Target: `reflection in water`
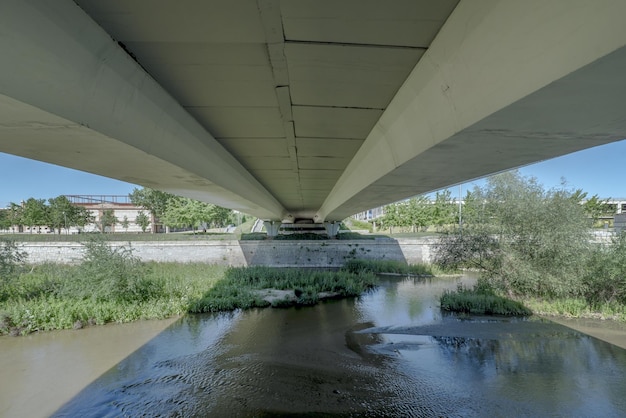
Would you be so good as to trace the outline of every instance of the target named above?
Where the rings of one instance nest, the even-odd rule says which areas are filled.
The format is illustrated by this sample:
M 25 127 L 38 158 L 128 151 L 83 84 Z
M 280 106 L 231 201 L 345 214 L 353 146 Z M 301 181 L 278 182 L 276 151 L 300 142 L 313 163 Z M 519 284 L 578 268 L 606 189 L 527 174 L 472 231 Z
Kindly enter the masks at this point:
M 200 315 L 183 318 L 89 386 L 55 414 L 59 416 L 290 416 L 298 415 L 371 416 L 622 416 L 626 414 L 626 378 L 626 351 L 564 327 L 541 320 L 512 320 L 442 316 L 437 306 L 437 297 L 445 288 L 456 288 L 456 280 L 385 279 L 379 288 L 355 300 L 332 301 L 308 308 L 268 309 L 216 315 Z

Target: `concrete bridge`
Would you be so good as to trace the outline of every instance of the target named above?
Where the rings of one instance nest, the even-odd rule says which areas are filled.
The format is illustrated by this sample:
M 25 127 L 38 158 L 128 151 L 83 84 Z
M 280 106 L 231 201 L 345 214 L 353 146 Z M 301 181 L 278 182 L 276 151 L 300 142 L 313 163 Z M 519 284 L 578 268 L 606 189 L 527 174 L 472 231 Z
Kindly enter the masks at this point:
M 229 207 L 267 220 L 271 234 L 280 222 L 325 222 L 333 233 L 333 222 L 367 209 L 493 173 L 626 138 L 626 117 L 623 111 L 626 94 L 626 2 L 622 0 L 391 0 L 190 0 L 180 1 L 74 0 L 4 0 L 0 6 L 0 151 L 61 165 Z

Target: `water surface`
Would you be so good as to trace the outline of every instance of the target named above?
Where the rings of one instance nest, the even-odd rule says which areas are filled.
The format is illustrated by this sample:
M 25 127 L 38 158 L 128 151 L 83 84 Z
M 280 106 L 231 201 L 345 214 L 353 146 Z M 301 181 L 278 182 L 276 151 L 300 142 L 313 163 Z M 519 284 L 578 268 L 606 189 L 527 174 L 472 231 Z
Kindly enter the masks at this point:
M 445 289 L 455 289 L 458 280 L 386 278 L 377 289 L 357 299 L 331 301 L 307 308 L 267 309 L 209 315 L 195 315 L 182 318 L 100 377 L 55 412 L 54 416 L 298 416 L 592 416 L 626 416 L 626 350 L 550 321 L 442 315 L 437 306 L 438 295 Z

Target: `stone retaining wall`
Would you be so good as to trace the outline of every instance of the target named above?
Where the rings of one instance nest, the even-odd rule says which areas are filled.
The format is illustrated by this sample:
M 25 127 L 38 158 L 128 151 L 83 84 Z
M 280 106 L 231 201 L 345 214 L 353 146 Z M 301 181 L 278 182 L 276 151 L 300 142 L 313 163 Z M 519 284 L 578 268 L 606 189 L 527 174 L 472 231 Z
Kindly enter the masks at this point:
M 348 259 L 380 259 L 401 260 L 412 264 L 426 262 L 430 262 L 433 239 L 374 239 L 376 240 L 327 241 L 207 241 L 135 242 L 131 244 L 135 255 L 146 261 L 171 262 L 202 262 L 212 264 L 225 264 L 234 266 L 261 265 L 280 267 L 341 267 Z M 78 263 L 82 258 L 84 247 L 78 243 L 38 243 L 20 243 L 19 248 L 28 254 L 28 262 L 36 264 L 45 262 L 64 263 Z M 128 243 L 114 242 L 113 246 L 128 246 Z

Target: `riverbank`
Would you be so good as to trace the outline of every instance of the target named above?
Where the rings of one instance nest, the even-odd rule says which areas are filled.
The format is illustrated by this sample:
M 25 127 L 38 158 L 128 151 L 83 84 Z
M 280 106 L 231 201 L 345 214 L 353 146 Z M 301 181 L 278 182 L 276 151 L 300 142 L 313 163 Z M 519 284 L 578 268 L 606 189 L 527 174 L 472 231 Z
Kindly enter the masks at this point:
M 0 284 L 0 335 L 26 335 L 33 332 L 86 327 L 114 322 L 122 323 L 146 319 L 161 319 L 184 314 L 226 311 L 259 307 L 280 307 L 313 305 L 324 298 L 343 298 L 357 296 L 376 284 L 377 279 L 374 273 L 380 270 L 414 272 L 433 274 L 425 265 L 413 266 L 391 261 L 380 262 L 351 260 L 344 268 L 337 270 L 278 268 L 260 266 L 238 267 L 199 263 L 167 263 L 143 262 L 127 247 L 115 247 L 101 241 L 85 244 L 86 252 L 79 265 L 61 264 L 21 265 L 14 262 Z
M 551 321 L 568 327 L 619 347 L 626 349 L 626 322 L 588 318 L 571 318 L 551 316 L 541 316 Z

